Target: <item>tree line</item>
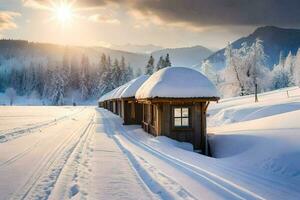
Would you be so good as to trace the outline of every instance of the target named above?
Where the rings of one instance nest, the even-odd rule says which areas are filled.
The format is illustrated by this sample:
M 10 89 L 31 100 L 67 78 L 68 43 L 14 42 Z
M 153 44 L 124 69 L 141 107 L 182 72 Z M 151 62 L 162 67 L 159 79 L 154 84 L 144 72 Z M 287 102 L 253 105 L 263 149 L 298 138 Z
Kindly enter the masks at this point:
M 170 67 L 171 65 L 171 63 L 170 58 L 168 53 L 165 58 L 162 56 L 161 55 L 156 65 L 156 68 L 155 65 L 155 60 L 152 55 L 151 55 L 147 64 L 145 68 L 145 74 L 146 74 L 150 75 L 154 73 L 154 71 L 157 71 L 166 67 Z
M 72 57 L 67 50 L 62 57 L 62 62 L 50 61 L 50 60 L 45 64 L 33 62 L 26 66 L 12 67 L 10 70 L 5 68 L 4 72 L 0 72 L 0 91 L 4 92 L 8 88 L 12 88 L 16 91 L 17 95 L 24 96 L 34 96 L 45 100 L 45 104 L 60 105 L 65 104 L 66 97 L 71 98 L 74 103 L 100 97 L 103 94 L 125 83 L 134 78 L 134 74 L 133 70 L 123 57 L 119 59 L 112 60 L 109 55 L 102 54 L 98 64 L 91 64 L 88 56 L 82 55 L 80 59 Z

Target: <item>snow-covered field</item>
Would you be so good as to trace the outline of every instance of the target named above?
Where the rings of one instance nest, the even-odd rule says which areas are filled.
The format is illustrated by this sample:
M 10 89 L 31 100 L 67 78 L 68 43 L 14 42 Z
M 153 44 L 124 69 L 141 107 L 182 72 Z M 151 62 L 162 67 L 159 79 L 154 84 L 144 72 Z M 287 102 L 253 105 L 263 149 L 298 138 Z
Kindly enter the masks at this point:
M 217 104 L 210 105 L 208 122 L 209 128 L 211 149 L 215 159 L 192 152 L 189 144 L 177 142 L 165 137 L 159 137 L 155 138 L 147 134 L 138 126 L 123 126 L 120 118 L 106 110 L 93 107 L 0 107 L 0 199 L 300 199 L 300 88 L 289 88 L 282 90 L 266 93 L 259 96 L 259 102 L 255 104 L 253 96 L 228 99 L 223 99 Z

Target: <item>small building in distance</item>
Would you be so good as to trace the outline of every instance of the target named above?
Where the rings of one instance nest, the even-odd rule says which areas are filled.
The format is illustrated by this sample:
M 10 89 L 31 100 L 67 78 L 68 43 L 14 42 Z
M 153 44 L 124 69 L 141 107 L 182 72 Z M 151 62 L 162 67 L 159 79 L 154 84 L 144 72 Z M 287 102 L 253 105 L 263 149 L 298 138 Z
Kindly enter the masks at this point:
M 154 73 L 137 91 L 135 97 L 138 102 L 142 104 L 143 115 L 142 124 L 142 128 L 147 132 L 155 136 L 166 136 L 179 141 L 192 143 L 195 150 L 207 155 L 208 151 L 206 125 L 206 112 L 210 101 L 217 101 L 219 97 L 218 91 L 210 80 L 199 72 L 190 68 L 180 67 L 168 67 Z
M 99 106 L 109 110 L 114 113 L 120 116 L 123 120 L 125 125 L 134 124 L 141 124 L 142 118 L 142 105 L 137 103 L 136 99 L 135 98 L 135 94 L 138 89 L 149 77 L 148 75 L 142 75 L 137 78 L 136 78 L 121 86 L 109 92 L 101 97 L 98 102 Z

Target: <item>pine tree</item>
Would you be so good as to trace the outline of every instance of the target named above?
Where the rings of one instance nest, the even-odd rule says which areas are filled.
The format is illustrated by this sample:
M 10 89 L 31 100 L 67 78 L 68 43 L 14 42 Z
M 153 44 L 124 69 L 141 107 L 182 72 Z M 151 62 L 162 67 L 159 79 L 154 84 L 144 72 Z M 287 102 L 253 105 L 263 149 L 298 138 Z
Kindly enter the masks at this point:
M 89 96 L 89 79 L 88 75 L 89 61 L 87 56 L 83 55 L 82 57 L 81 64 L 81 71 L 79 79 L 80 79 L 79 90 L 80 88 L 81 99 L 83 100 L 87 100 Z
M 165 63 L 164 61 L 164 67 L 171 67 L 171 62 L 169 56 L 169 54 L 167 54 L 165 60 L 164 59 Z
M 158 62 L 157 61 L 156 71 L 157 71 L 165 67 L 166 63 L 165 65 L 165 61 L 161 55 Z
M 154 71 L 154 59 L 152 55 L 151 55 L 148 62 L 146 66 L 145 73 L 145 74 L 150 75 L 152 75 Z
M 295 78 L 293 77 L 294 71 L 294 58 L 291 52 L 290 51 L 284 62 L 284 67 L 287 72 L 288 74 L 289 72 L 289 76 L 293 78 L 291 79 Z M 294 80 L 291 81 L 294 82 Z
M 294 72 L 293 74 L 294 78 L 293 78 L 296 85 L 300 86 L 300 48 L 299 48 L 295 57 L 294 62 L 295 62 L 294 65 Z
M 70 65 L 70 73 L 69 88 L 73 90 L 78 90 L 79 88 L 79 84 L 80 80 L 79 78 L 80 70 L 78 58 L 76 56 L 72 56 L 71 58 Z
M 63 76 L 59 67 L 57 65 L 52 75 L 51 84 L 52 88 L 51 89 L 51 95 L 50 99 L 53 105 L 63 105 L 64 103 L 64 98 L 65 92 L 64 87 L 65 85 Z
M 126 66 L 125 60 L 126 59 L 122 56 L 120 64 L 120 71 L 121 73 L 120 80 L 121 78 L 120 83 L 121 85 L 125 84 L 128 80 L 127 73 L 128 71 L 126 70 L 128 70 Z
M 68 48 L 66 48 L 63 56 L 62 65 L 62 76 L 64 80 L 65 85 L 65 89 L 66 91 L 70 83 L 71 67 L 70 61 L 70 57 Z
M 129 65 L 128 64 L 127 71 L 127 81 L 125 82 L 127 82 L 133 79 L 134 77 L 134 73 L 132 67 Z
M 119 61 L 116 59 L 115 58 L 114 63 L 112 67 L 112 80 L 111 80 L 113 84 L 113 88 L 120 87 L 118 86 L 122 85 L 122 77 L 123 79 L 122 71 L 120 67 Z
M 51 67 L 49 63 L 49 61 L 45 72 L 44 73 L 44 85 L 42 97 L 45 99 L 49 99 L 50 98 L 51 90 L 51 83 L 52 85 L 51 81 L 53 72 Z
M 284 68 L 282 64 L 279 63 L 279 64 L 274 67 L 272 73 L 272 85 L 271 89 L 278 89 L 288 87 L 293 85 L 293 83 L 291 75 L 288 70 Z

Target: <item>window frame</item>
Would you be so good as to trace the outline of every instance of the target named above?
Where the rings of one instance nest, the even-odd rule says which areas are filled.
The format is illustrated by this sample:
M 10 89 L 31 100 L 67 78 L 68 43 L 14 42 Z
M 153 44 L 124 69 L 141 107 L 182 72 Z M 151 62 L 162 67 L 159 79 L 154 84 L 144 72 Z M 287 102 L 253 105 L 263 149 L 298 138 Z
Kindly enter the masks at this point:
M 175 129 L 187 129 L 191 128 L 192 124 L 191 126 L 191 107 L 189 106 L 172 106 L 172 127 Z M 180 109 L 180 117 L 175 117 L 175 109 Z M 184 109 L 188 109 L 188 115 L 187 117 L 183 117 L 183 112 L 182 110 Z M 182 120 L 184 119 L 188 119 L 188 124 L 187 126 L 183 126 L 182 124 Z M 175 123 L 175 119 L 180 119 L 181 123 L 181 125 L 180 126 L 176 126 Z

